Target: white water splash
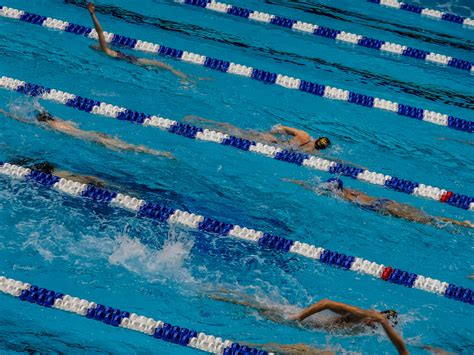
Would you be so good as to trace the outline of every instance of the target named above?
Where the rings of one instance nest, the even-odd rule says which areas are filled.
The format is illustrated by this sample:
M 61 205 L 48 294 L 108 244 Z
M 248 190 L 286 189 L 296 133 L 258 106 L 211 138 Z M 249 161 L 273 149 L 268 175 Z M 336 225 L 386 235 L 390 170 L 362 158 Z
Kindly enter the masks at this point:
M 151 280 L 155 281 L 164 282 L 170 280 L 186 283 L 194 283 L 195 281 L 190 271 L 186 268 L 186 264 L 193 246 L 193 242 L 185 232 L 169 229 L 168 237 L 161 250 L 155 250 L 144 244 L 140 240 L 131 238 L 127 236 L 121 236 L 117 238 L 113 249 L 108 259 L 111 264 L 123 266 L 128 270 L 141 275 Z

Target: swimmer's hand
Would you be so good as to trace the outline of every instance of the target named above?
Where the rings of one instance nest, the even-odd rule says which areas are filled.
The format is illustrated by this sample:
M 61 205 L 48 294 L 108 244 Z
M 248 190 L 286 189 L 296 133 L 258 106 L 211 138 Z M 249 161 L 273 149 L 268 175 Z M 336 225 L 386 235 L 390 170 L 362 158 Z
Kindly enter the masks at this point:
M 464 222 L 464 226 L 472 228 L 474 228 L 474 223 L 468 220 L 465 220 Z
M 300 321 L 300 314 L 293 314 L 291 315 L 290 315 L 286 318 L 290 321 L 296 322 Z
M 286 132 L 282 129 L 282 125 L 280 124 L 278 124 L 273 126 L 270 132 L 271 133 L 275 134 L 276 133 L 282 133 Z
M 88 11 L 89 11 L 91 15 L 95 12 L 95 8 L 94 4 L 93 4 L 89 2 L 87 6 L 88 7 Z
M 173 160 L 176 160 L 176 158 L 172 153 L 168 152 L 161 152 L 160 156 Z

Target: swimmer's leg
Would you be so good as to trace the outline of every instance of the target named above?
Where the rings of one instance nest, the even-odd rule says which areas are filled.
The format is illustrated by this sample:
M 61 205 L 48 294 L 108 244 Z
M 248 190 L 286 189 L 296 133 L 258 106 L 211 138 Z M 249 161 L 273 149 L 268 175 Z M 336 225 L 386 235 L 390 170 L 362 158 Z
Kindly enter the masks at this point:
M 235 297 L 227 297 L 216 293 L 208 296 L 210 298 L 219 301 L 242 306 L 255 310 L 261 315 L 266 318 L 272 321 L 279 323 L 287 323 L 288 321 L 281 309 L 260 303 L 247 295 L 243 294 L 233 295 Z
M 328 350 L 323 350 L 312 347 L 306 344 L 301 343 L 293 344 L 286 344 L 270 343 L 262 344 L 242 343 L 242 344 L 260 349 L 277 354 L 288 354 L 295 355 L 299 354 L 312 355 L 331 355 L 336 353 Z
M 170 65 L 160 61 L 148 59 L 146 58 L 138 58 L 136 63 L 141 66 L 157 68 L 162 69 L 169 71 L 178 77 L 183 81 L 188 83 L 192 83 L 194 84 L 195 82 L 189 78 L 186 74 L 180 71 L 175 69 Z
M 241 138 L 252 139 L 247 137 L 252 135 L 251 131 L 247 131 L 240 128 L 229 123 L 224 122 L 220 122 L 209 119 L 194 115 L 188 115 L 183 118 L 183 121 L 190 122 L 207 123 L 206 128 L 218 130 Z
M 410 221 L 416 222 L 429 225 L 433 223 L 433 218 L 422 211 L 414 207 L 406 205 L 393 201 L 389 201 L 385 203 L 384 202 L 383 207 L 390 215 Z

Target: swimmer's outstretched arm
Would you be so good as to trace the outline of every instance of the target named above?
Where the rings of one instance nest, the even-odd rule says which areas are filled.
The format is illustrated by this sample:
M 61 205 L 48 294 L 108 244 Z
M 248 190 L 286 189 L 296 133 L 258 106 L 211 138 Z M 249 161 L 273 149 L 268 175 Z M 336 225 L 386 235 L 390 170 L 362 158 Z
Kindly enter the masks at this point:
M 2 114 L 8 117 L 16 120 L 20 122 L 26 123 L 30 123 L 31 122 L 24 118 L 11 113 L 6 111 L 2 109 L 0 109 L 0 114 Z
M 288 182 L 301 186 L 306 189 L 309 190 L 313 190 L 313 186 L 310 184 L 306 182 L 298 180 L 290 179 L 288 179 L 284 178 L 283 181 Z
M 471 228 L 474 228 L 474 224 L 470 221 L 469 220 L 463 221 L 461 221 L 449 218 L 443 217 L 434 217 L 434 219 L 443 222 L 451 223 L 455 225 Z
M 89 2 L 88 5 L 88 9 L 91 15 L 94 25 L 95 28 L 98 35 L 100 47 L 103 52 L 110 56 L 115 57 L 117 56 L 117 52 L 110 49 L 105 39 L 104 32 L 95 14 L 95 5 Z

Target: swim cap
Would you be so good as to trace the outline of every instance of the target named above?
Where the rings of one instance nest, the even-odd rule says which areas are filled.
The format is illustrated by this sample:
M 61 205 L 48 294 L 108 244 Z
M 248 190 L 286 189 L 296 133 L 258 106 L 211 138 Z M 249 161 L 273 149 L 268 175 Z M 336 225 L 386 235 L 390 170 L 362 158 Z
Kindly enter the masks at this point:
M 398 323 L 398 312 L 394 310 L 387 310 L 380 312 L 385 315 L 388 321 L 389 320 L 392 324 L 393 325 L 397 325 Z
M 322 150 L 328 148 L 331 143 L 328 137 L 321 137 L 316 140 L 315 139 L 314 145 L 315 149 L 320 150 Z
M 45 161 L 45 162 L 38 163 L 34 165 L 33 164 L 33 169 L 38 170 L 46 174 L 53 174 L 53 173 L 55 169 L 54 165 L 49 162 Z
M 52 115 L 45 111 L 41 111 L 36 114 L 36 118 L 38 122 L 41 122 L 54 121 L 54 119 Z
M 331 178 L 326 181 L 329 183 L 335 186 L 338 190 L 342 190 L 343 188 L 343 181 L 341 179 L 337 178 Z

